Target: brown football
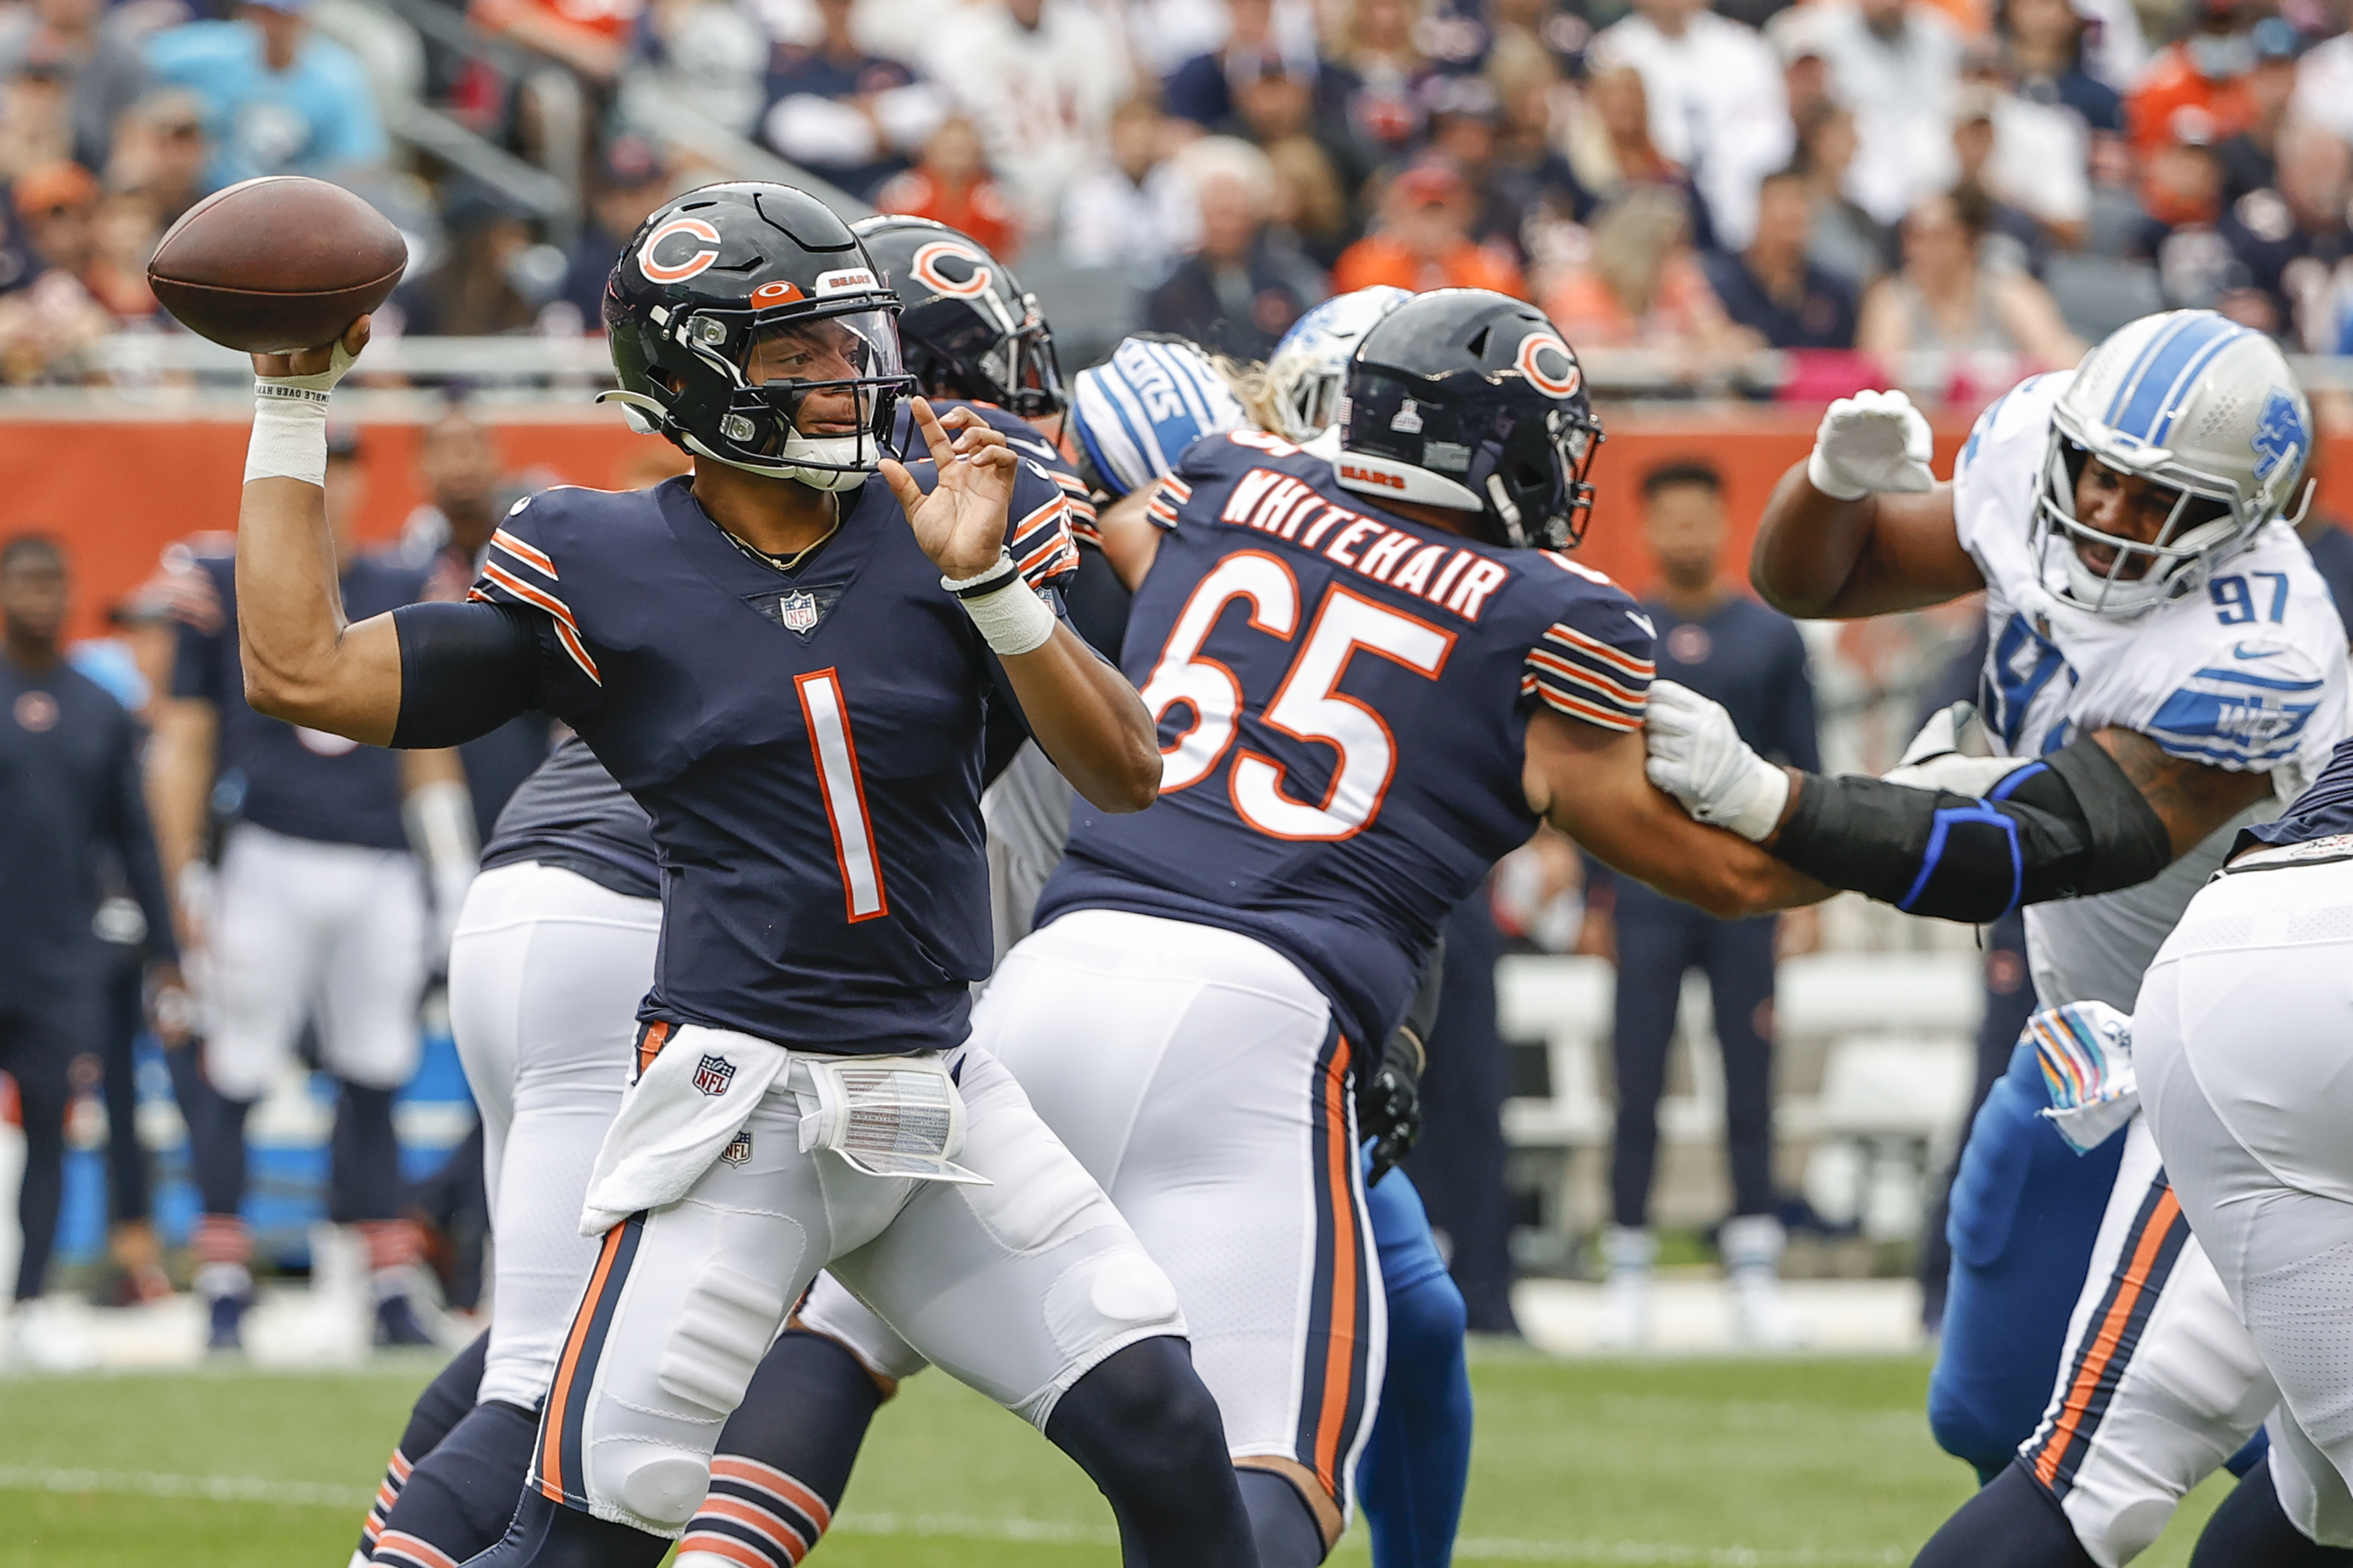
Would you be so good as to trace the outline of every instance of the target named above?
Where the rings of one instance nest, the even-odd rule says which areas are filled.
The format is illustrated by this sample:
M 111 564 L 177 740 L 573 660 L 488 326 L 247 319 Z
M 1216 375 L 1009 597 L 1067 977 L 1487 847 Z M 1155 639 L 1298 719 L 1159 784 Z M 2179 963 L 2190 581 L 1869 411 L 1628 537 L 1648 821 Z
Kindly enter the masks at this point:
M 398 282 L 408 259 L 405 242 L 392 224 L 359 196 L 322 180 L 280 175 L 252 179 L 230 186 L 196 204 L 164 233 L 148 266 L 148 279 L 160 303 L 191 331 L 225 346 L 250 353 L 283 353 L 335 341 L 357 317 L 380 306 Z

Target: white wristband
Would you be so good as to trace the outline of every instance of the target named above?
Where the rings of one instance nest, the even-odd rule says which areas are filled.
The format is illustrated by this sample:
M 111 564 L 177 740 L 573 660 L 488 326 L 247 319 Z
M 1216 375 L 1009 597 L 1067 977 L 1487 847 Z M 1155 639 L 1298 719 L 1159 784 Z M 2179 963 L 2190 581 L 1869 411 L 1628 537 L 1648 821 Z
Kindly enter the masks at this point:
M 1761 842 L 1778 826 L 1789 795 L 1788 777 L 1782 768 L 1760 761 L 1752 780 L 1752 794 L 1739 811 L 1723 826 L 1753 842 Z
M 311 395 L 258 383 L 256 410 L 244 475 L 245 483 L 262 478 L 288 478 L 323 487 L 327 458 L 327 397 L 324 394 Z
M 959 580 L 942 576 L 942 585 L 955 595 L 991 650 L 1005 658 L 1036 650 L 1051 638 L 1057 623 L 1055 613 L 1019 574 L 1008 553 L 975 577 Z M 1001 580 L 1002 586 L 988 586 Z

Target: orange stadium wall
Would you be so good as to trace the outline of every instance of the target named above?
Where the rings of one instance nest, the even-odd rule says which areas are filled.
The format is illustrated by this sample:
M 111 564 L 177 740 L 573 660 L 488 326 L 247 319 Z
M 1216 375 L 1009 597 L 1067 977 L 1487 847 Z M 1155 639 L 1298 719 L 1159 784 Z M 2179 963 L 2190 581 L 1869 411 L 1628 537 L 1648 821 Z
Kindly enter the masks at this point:
M 76 575 L 76 637 L 99 634 L 106 610 L 152 572 L 164 545 L 199 531 L 233 529 L 247 434 L 244 424 L 222 420 L 0 420 L 0 535 L 37 528 L 59 535 L 71 549 Z M 1641 476 L 1659 463 L 1694 456 L 1712 460 L 1725 476 L 1734 531 L 1726 545 L 1727 567 L 1745 580 L 1745 559 L 1757 518 L 1780 474 L 1807 453 L 1817 413 L 1798 409 L 1650 406 L 1605 410 L 1609 435 L 1594 468 L 1599 500 L 1580 558 L 1641 593 L 1652 576 L 1637 529 Z M 495 433 L 510 471 L 537 470 L 557 481 L 602 488 L 630 482 L 672 454 L 662 442 L 626 431 L 616 419 L 494 419 Z M 369 492 L 361 533 L 370 541 L 389 542 L 420 498 L 414 469 L 418 426 L 410 422 L 363 426 Z M 2353 437 L 2338 437 L 2324 448 L 2323 504 L 2340 516 L 2353 515 Z M 1946 472 L 1968 425 L 1958 417 L 1939 422 L 1936 467 Z

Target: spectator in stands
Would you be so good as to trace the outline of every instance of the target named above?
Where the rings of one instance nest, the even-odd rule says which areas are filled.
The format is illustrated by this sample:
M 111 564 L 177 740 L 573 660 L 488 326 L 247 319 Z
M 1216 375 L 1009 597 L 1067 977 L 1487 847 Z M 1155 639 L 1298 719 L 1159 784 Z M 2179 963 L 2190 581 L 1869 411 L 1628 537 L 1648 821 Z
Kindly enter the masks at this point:
M 118 125 L 113 156 L 104 172 L 110 188 L 138 191 L 153 204 L 159 226 L 168 227 L 206 193 L 205 174 L 209 160 L 204 130 L 202 103 L 195 95 L 178 89 L 154 92 L 142 99 Z
M 2191 0 L 2189 31 L 2158 55 L 2126 99 L 2126 129 L 2134 146 L 2145 155 L 2195 131 L 2211 142 L 2237 133 L 2251 118 L 2245 79 L 2255 59 L 2250 12 L 2260 0 Z
M 1314 83 L 1296 74 L 1278 58 L 1267 58 L 1246 68 L 1230 83 L 1236 108 L 1235 130 L 1266 153 L 1277 178 L 1274 220 L 1293 234 L 1318 267 L 1328 267 L 1354 236 L 1351 195 L 1363 175 L 1345 138 L 1327 139 L 1318 132 Z
M 1204 132 L 1229 129 L 1238 114 L 1235 85 L 1268 75 L 1314 84 L 1317 78 L 1314 58 L 1288 58 L 1275 29 L 1273 0 L 1228 0 L 1230 26 L 1226 38 L 1217 47 L 1184 61 L 1162 84 L 1162 99 L 1166 114 Z
M 2089 132 L 2116 134 L 2123 132 L 2123 100 L 2117 90 L 2093 74 L 2085 65 L 2086 20 L 2071 0 L 2001 0 L 1995 10 L 1995 24 L 2018 94 L 2031 101 L 2065 108 L 2076 115 Z
M 1965 88 L 1956 101 L 1951 136 L 1956 156 L 1955 189 L 1966 187 L 1982 194 L 1988 205 L 1990 226 L 1982 260 L 1998 266 L 2038 270 L 2051 241 L 2043 225 L 2023 207 L 2007 198 L 2005 178 L 2012 170 L 2002 163 L 1998 122 L 2000 100 L 1998 93 L 1973 86 Z M 2068 235 L 2081 235 L 2084 206 L 2079 205 Z
M 1265 155 L 1247 143 L 1226 138 L 1206 138 L 1187 148 L 1183 165 L 1198 194 L 1201 227 L 1200 245 L 1146 300 L 1146 324 L 1155 331 L 1176 333 L 1239 360 L 1262 360 L 1293 321 L 1324 293 L 1319 275 L 1270 220 L 1277 192 L 1273 172 Z
M 2222 202 L 2232 205 L 2249 192 L 2274 185 L 2277 139 L 2295 95 L 2301 37 L 2293 26 L 2278 16 L 2260 20 L 2252 32 L 2256 61 L 2245 76 L 2248 119 L 2244 128 L 2220 142 L 2215 152 L 2223 174 Z
M 2003 55 L 1989 44 L 1978 44 L 1965 53 L 1953 121 L 1957 180 L 1982 185 L 1996 200 L 2023 216 L 2021 237 L 2039 257 L 2051 246 L 2074 250 L 2084 243 L 2090 212 L 2089 132 L 2081 118 L 2068 108 L 2030 100 L 2013 91 Z
M 104 0 L 36 0 L 0 27 L 0 77 L 12 77 L 35 59 L 49 63 L 59 72 L 69 96 L 73 157 L 90 169 L 102 169 L 110 157 L 116 122 L 143 91 L 145 72 L 135 46 L 106 20 Z
M 1847 174 L 1847 191 L 1875 220 L 1890 224 L 1901 218 L 1919 199 L 1947 188 L 1956 174 L 1950 129 L 1962 47 L 1959 34 L 1944 14 L 1926 0 L 1828 0 L 1819 17 L 1819 39 L 1829 65 L 1831 92 L 1855 115 L 1860 151 Z
M 541 309 L 561 289 L 564 274 L 559 252 L 552 278 L 536 276 L 538 243 L 530 216 L 488 187 L 468 184 L 457 189 L 443 216 L 447 242 L 443 257 L 429 273 L 404 280 L 395 301 L 404 312 L 406 329 L 422 334 L 485 335 L 527 331 L 536 325 Z
M 94 179 L 77 164 L 60 163 L 19 178 L 13 190 L 15 210 L 26 244 L 29 282 L 0 298 L 0 379 L 13 384 L 81 380 L 99 369 L 91 357 L 97 342 L 115 330 L 115 318 L 93 298 L 81 279 L 95 258 L 92 216 L 99 193 Z
M 1392 179 L 1382 201 L 1382 218 L 1376 231 L 1344 251 L 1334 269 L 1333 288 L 1343 293 L 1381 283 L 1419 291 L 1444 287 L 1482 288 L 1526 298 L 1525 280 L 1507 252 L 1477 245 L 1471 237 L 1475 212 L 1469 185 L 1451 163 L 1430 156 L 1417 163 Z
M 1782 61 L 1784 85 L 1793 123 L 1801 123 L 1821 106 L 1833 100 L 1828 44 L 1823 40 L 1832 13 L 1828 5 L 1813 5 L 1779 13 L 1765 31 Z
M 944 120 L 924 144 L 915 166 L 887 182 L 876 195 L 874 203 L 881 211 L 932 218 L 971 236 L 1000 258 L 1009 262 L 1020 250 L 1023 230 L 1015 205 L 991 174 L 983 156 L 982 138 L 971 120 L 954 113 Z
M 1763 1348 L 1788 1345 L 1796 1336 L 1779 1296 L 1778 1271 L 1784 1238 L 1772 1182 L 1772 1012 L 1778 934 L 1794 952 L 1814 946 L 1813 916 L 1719 921 L 1620 876 L 1614 914 L 1618 972 L 1613 1040 L 1618 1105 L 1611 1167 L 1612 1224 L 1604 1242 L 1611 1271 L 1604 1337 L 1617 1348 L 1635 1348 L 1645 1337 L 1649 1273 L 1657 1248 L 1647 1221 L 1657 1146 L 1657 1115 L 1685 972 L 1704 971 L 1723 1061 L 1733 1215 L 1719 1236 L 1742 1342 Z M 1683 459 L 1656 467 L 1643 479 L 1643 534 L 1662 584 L 1643 606 L 1658 632 L 1659 673 L 1725 705 L 1747 744 L 1773 761 L 1809 769 L 1820 766 L 1815 705 L 1803 642 L 1791 621 L 1728 586 L 1721 574 L 1727 528 L 1721 476 L 1705 459 Z
M 1702 203 L 1694 218 L 1710 244 L 1744 247 L 1754 233 L 1757 186 L 1766 173 L 1787 164 L 1795 142 L 1779 59 L 1755 31 L 1707 10 L 1706 0 L 1636 0 L 1634 13 L 1599 33 L 1588 52 L 1588 64 L 1598 72 L 1629 65 L 1641 73 L 1646 91 L 1651 137 L 1662 156 L 1693 171 Z
M 106 193 L 98 203 L 91 220 L 91 258 L 81 279 L 94 299 L 121 324 L 153 319 L 159 306 L 145 278 L 145 266 L 153 255 L 161 231 L 153 202 L 141 191 L 119 190 Z
M 1026 230 L 1051 233 L 1064 189 L 1078 173 L 1106 155 L 1112 110 L 1134 92 L 1133 76 L 1121 38 L 1085 0 L 976 0 L 951 9 L 933 34 L 921 64 L 932 80 L 940 84 L 977 129 L 989 167 L 1001 181 Z
M 1073 180 L 1063 199 L 1060 247 L 1066 259 L 1082 266 L 1126 265 L 1132 277 L 1149 287 L 1164 279 L 1198 230 L 1198 212 L 1192 210 L 1191 194 L 1170 163 L 1175 130 L 1148 96 L 1128 100 L 1113 114 L 1108 156 Z
M 1432 68 L 1413 37 L 1418 8 L 1413 0 L 1346 0 L 1331 52 L 1333 62 L 1346 72 L 1345 110 L 1350 130 L 1370 158 L 1381 162 L 1404 156 L 1419 135 L 1423 121 L 1419 89 Z
M 506 37 L 563 63 L 595 83 L 614 81 L 628 60 L 647 8 L 643 0 L 603 0 L 593 5 L 566 5 L 564 0 L 470 0 L 468 19 L 485 31 Z
M 2279 338 L 2292 353 L 2337 353 L 2341 323 L 2353 299 L 2353 226 L 2348 226 L 2348 199 L 2353 197 L 2353 149 L 2327 129 L 2292 120 L 2279 132 L 2274 184 L 2249 193 L 2224 209 L 2214 227 L 2232 257 L 2231 289 L 2219 303 L 2226 314 Z
M 2353 0 L 2338 0 L 2339 23 L 2344 29 L 2308 50 L 2298 62 L 2293 110 L 2297 117 L 2324 127 L 2341 138 L 2353 142 Z
M 157 81 L 193 91 L 203 103 L 212 158 L 207 178 L 215 187 L 271 173 L 326 176 L 382 164 L 387 149 L 369 79 L 359 60 L 341 45 L 311 32 L 306 16 L 307 0 L 247 0 L 235 20 L 194 22 L 149 36 L 144 47 L 147 66 Z
M 1857 315 L 1857 290 L 1853 281 L 1818 266 L 1808 256 L 1814 218 L 1811 195 L 1802 172 L 1793 167 L 1770 174 L 1759 187 L 1757 235 L 1746 251 L 1737 255 L 1714 254 L 1707 258 L 1707 278 L 1731 321 L 1754 335 L 1754 347 L 1778 349 L 1849 349 L 1853 345 Z
M 2073 365 L 2087 347 L 2068 330 L 2049 293 L 2032 276 L 2014 268 L 1994 269 L 1981 264 L 1979 250 L 1991 225 L 1990 203 L 1981 192 L 1967 187 L 1921 202 L 1905 219 L 1900 229 L 1903 262 L 1898 271 L 1874 283 L 1863 298 L 1856 346 L 1885 360 L 1921 351 L 1968 353 L 1988 351 L 2021 355 L 2042 369 Z
M 1856 153 L 1857 134 L 1852 114 L 1843 108 L 1826 100 L 1799 122 L 1800 146 L 1795 164 L 1803 172 L 1813 201 L 1814 228 L 1810 246 L 1811 258 L 1828 270 L 1852 278 L 1863 286 L 1877 279 L 1889 266 L 1889 231 L 1845 194 L 1845 174 Z
M 71 161 L 73 142 L 70 100 L 66 75 L 55 59 L 37 58 L 25 62 L 0 85 L 0 181 L 17 179 L 32 171 Z
M 1548 52 L 1526 31 L 1503 31 L 1490 54 L 1486 74 L 1495 91 L 1500 112 L 1485 181 L 1491 205 L 1511 215 L 1505 228 L 1525 271 L 1531 251 L 1542 248 L 1552 230 L 1587 219 L 1598 205 L 1556 144 L 1554 110 L 1559 85 L 1558 69 Z
M 1573 344 L 1580 348 L 1645 348 L 1664 353 L 1670 375 L 1681 383 L 1712 376 L 1729 367 L 1748 351 L 1752 341 L 1727 318 L 1690 245 L 1688 213 L 1680 196 L 1662 186 L 1632 189 L 1605 208 L 1592 226 L 1586 252 L 1557 269 L 1538 290 L 1539 302 Z
M 600 157 L 597 182 L 588 204 L 587 219 L 568 252 L 565 277 L 559 296 L 578 313 L 579 330 L 594 332 L 602 331 L 602 300 L 614 264 L 626 242 L 670 193 L 670 174 L 654 145 L 640 135 L 624 134 L 608 141 Z
M 2235 286 L 2236 264 L 2229 245 L 2214 228 L 2221 214 L 2222 169 L 2200 116 L 2190 110 L 2181 117 L 2182 137 L 2158 147 L 2146 157 L 2138 194 L 2140 207 L 2128 253 L 2156 262 L 2166 302 L 2179 307 L 2220 307 L 2224 293 Z
M 732 0 L 656 0 L 636 41 L 662 88 L 694 105 L 700 112 L 736 134 L 756 136 L 768 99 L 764 81 L 772 42 L 747 10 Z
M 936 129 L 941 111 L 934 89 L 917 84 L 911 67 L 868 52 L 858 43 L 851 26 L 857 0 L 815 0 L 822 32 L 807 46 L 778 44 L 766 76 L 763 135 L 778 153 L 855 195 L 868 197 L 883 181 L 906 167 L 910 155 Z

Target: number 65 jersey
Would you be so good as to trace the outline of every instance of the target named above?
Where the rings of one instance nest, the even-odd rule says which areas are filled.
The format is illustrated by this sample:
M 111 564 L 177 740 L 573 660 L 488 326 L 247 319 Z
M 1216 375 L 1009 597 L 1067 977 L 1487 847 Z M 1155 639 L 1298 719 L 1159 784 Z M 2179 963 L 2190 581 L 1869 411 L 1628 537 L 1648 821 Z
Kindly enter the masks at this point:
M 1553 552 L 1498 547 L 1390 514 L 1335 484 L 1333 459 L 1251 430 L 1207 437 L 1191 446 L 1151 504 L 1166 537 L 1132 606 L 1122 666 L 1154 714 L 1165 763 L 1160 802 L 1144 814 L 1113 817 L 1076 806 L 1067 856 L 1039 900 L 1038 924 L 1079 908 L 1119 909 L 1229 929 L 1260 940 L 1288 957 L 1333 1001 L 1339 1025 L 1359 1047 L 1383 1040 L 1402 1015 L 1443 917 L 1536 826 L 1523 785 L 1525 726 L 1536 702 L 1608 730 L 1639 729 L 1652 673 L 1651 624 L 1606 576 Z
M 2324 584 L 2294 531 L 2276 519 L 2218 566 L 2205 588 L 2134 616 L 2096 615 L 2062 602 L 2045 586 L 2070 544 L 2053 529 L 2045 561 L 2033 558 L 2031 528 L 2054 406 L 2075 374 L 2063 371 L 2025 382 L 1980 415 L 1954 472 L 1957 536 L 1985 576 L 1989 641 L 1978 706 L 1998 754 L 2037 757 L 2105 727 L 2137 731 L 2176 757 L 2224 769 L 2270 773 L 2275 795 L 2241 820 L 2267 820 L 2316 777 L 2348 725 L 2346 633 Z M 2116 893 L 2028 908 L 2030 961 L 2043 1005 L 2097 999 L 2130 1010 L 2145 967 L 2192 895 L 2222 861 L 2236 826 L 2216 832 L 2153 880 Z

